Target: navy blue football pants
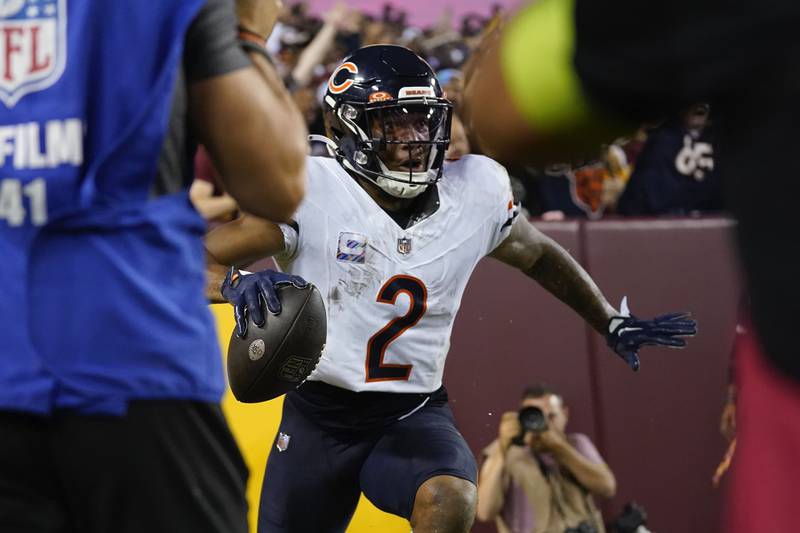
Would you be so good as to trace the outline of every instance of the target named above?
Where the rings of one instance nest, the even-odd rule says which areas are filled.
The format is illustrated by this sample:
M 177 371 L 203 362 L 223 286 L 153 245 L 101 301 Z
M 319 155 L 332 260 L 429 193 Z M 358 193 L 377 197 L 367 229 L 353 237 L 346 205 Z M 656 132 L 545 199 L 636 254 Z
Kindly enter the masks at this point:
M 410 519 L 417 490 L 422 483 L 436 475 L 451 475 L 476 483 L 477 467 L 473 454 L 456 428 L 451 410 L 445 401 L 427 403 L 401 420 L 393 419 L 382 428 L 360 427 L 355 419 L 349 429 L 322 427 L 330 422 L 331 413 L 326 413 L 325 421 L 317 421 L 294 391 L 286 396 L 279 432 L 271 449 L 262 490 L 258 524 L 258 533 L 315 533 L 344 532 L 355 510 L 361 491 L 378 509 Z M 298 409 L 298 403 L 304 407 L 305 413 Z

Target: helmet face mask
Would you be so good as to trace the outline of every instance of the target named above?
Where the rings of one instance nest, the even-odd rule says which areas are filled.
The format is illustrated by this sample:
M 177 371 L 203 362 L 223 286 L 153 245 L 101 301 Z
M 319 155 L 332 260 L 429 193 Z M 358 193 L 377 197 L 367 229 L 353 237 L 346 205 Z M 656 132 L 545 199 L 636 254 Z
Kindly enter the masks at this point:
M 452 106 L 443 96 L 437 80 L 427 63 L 407 49 L 397 46 L 380 45 L 363 48 L 351 55 L 331 77 L 324 105 L 324 115 L 327 128 L 337 147 L 335 155 L 344 168 L 374 183 L 391 196 L 402 198 L 415 197 L 440 178 L 446 149 L 449 144 Z

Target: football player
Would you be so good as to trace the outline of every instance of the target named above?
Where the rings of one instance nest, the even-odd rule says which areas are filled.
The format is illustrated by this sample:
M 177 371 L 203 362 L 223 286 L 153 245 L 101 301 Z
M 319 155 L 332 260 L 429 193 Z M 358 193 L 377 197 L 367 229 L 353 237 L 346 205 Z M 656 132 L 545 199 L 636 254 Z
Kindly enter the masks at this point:
M 275 224 L 249 215 L 214 230 L 206 239 L 210 259 L 209 298 L 234 303 L 239 333 L 244 333 L 249 313 L 257 325 L 265 320 L 259 301 L 263 299 L 269 312 L 281 312 L 274 286 L 311 280 L 326 298 L 328 321 L 327 347 L 317 368 L 300 388 L 286 395 L 282 421 L 268 464 L 261 499 L 258 531 L 329 532 L 345 530 L 362 492 L 380 509 L 409 519 L 415 532 L 467 532 L 475 516 L 477 463 L 454 423 L 441 380 L 451 331 L 466 283 L 479 260 L 488 255 L 521 270 L 570 306 L 608 339 L 610 345 L 635 371 L 639 365 L 637 350 L 641 344 L 686 345 L 681 336 L 695 334 L 694 321 L 679 313 L 644 322 L 612 307 L 585 271 L 566 251 L 517 214 L 506 170 L 490 158 L 469 155 L 445 164 L 444 156 L 450 137 L 451 109 L 430 66 L 412 52 L 399 46 L 374 45 L 355 51 L 331 75 L 323 104 L 331 158 L 311 157 L 307 163 L 307 196 L 290 224 Z M 264 256 L 274 256 L 285 273 L 270 271 L 226 278 L 229 265 L 242 266 Z

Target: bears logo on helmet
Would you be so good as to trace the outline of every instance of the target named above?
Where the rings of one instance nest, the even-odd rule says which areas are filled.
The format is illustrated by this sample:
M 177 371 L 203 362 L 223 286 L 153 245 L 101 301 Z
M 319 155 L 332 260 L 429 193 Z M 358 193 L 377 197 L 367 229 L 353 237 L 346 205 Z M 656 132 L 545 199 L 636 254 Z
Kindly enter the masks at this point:
M 336 69 L 331 76 L 328 83 L 328 90 L 333 94 L 339 94 L 345 91 L 353 85 L 354 81 L 352 77 L 347 76 L 341 83 L 337 83 L 335 80 L 341 73 L 346 72 L 353 74 L 358 74 L 358 67 L 351 62 L 345 62 Z

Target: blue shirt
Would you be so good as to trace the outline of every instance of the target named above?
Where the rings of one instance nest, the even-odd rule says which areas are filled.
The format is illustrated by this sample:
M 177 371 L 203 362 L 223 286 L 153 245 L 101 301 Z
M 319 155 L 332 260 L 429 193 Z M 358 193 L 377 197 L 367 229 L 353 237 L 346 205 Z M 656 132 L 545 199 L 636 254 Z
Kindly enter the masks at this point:
M 204 0 L 171 0 L 167 2 L 42 0 L 34 4 L 13 0 L 0 4 L 0 29 L 9 35 L 7 51 L 0 61 L 0 252 L 0 409 L 46 414 L 56 409 L 75 409 L 84 413 L 124 413 L 129 400 L 141 398 L 172 398 L 219 401 L 225 381 L 213 321 L 204 298 L 204 251 L 200 240 L 206 225 L 190 204 L 186 190 L 153 199 L 150 194 L 165 133 L 185 34 Z

